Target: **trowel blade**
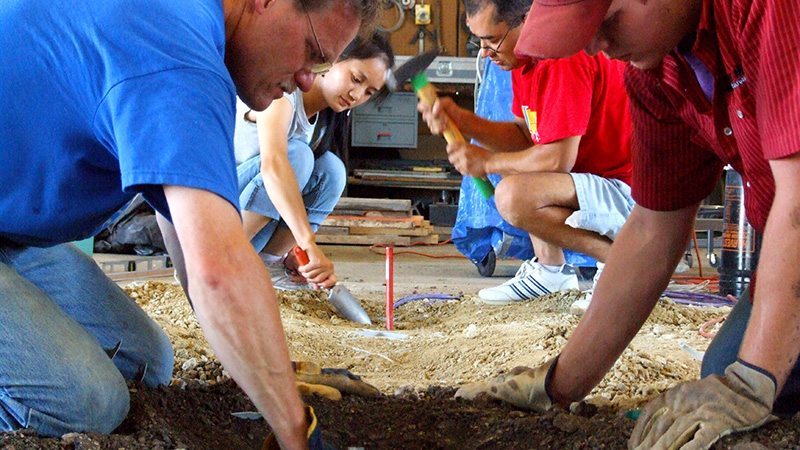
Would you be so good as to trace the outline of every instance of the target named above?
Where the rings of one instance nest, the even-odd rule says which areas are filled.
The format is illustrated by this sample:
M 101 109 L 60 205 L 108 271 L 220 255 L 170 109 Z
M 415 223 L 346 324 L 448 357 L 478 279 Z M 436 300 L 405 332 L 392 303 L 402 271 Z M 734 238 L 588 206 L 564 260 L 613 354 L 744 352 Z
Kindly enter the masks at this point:
M 371 324 L 371 320 L 365 310 L 361 307 L 360 303 L 344 285 L 340 284 L 336 284 L 329 292 L 329 300 L 338 313 L 349 320 L 359 323 L 369 325 Z
M 403 64 L 395 69 L 388 71 L 386 77 L 386 87 L 391 91 L 395 91 L 401 88 L 403 84 L 413 76 L 425 70 L 434 60 L 440 53 L 440 49 L 433 49 L 413 57 L 408 60 Z
M 262 413 L 255 411 L 242 411 L 240 412 L 235 412 L 231 413 L 231 415 L 240 419 L 251 420 L 259 420 L 263 419 Z

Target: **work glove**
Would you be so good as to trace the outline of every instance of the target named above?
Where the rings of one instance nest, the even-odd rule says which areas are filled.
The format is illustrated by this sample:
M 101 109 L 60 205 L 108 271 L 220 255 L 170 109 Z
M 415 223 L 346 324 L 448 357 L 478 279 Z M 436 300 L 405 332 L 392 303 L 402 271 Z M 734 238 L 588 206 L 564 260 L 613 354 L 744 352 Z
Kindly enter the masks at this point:
M 335 450 L 335 448 L 324 441 L 322 435 L 316 416 L 312 407 L 307 405 L 305 405 L 308 426 L 307 430 L 308 446 L 309 450 Z M 270 433 L 265 440 L 262 446 L 262 450 L 281 450 L 278 442 L 273 433 Z
M 480 395 L 487 395 L 520 408 L 542 412 L 550 409 L 553 404 L 546 388 L 558 358 L 556 357 L 535 368 L 531 368 L 520 366 L 489 381 L 476 382 L 462 386 L 455 394 L 455 398 L 463 398 L 469 400 L 473 400 Z
M 318 364 L 307 361 L 293 361 L 292 363 L 295 373 L 297 388 L 302 395 L 316 394 L 331 400 L 341 400 L 342 393 L 370 397 L 380 396 L 380 390 L 365 382 L 358 376 L 345 369 L 321 368 Z
M 628 444 L 629 449 L 708 449 L 723 436 L 736 432 L 754 429 L 773 419 L 770 413 L 776 393 L 776 383 L 774 377 L 766 371 L 739 360 L 726 367 L 724 376 L 714 375 L 695 381 L 682 384 L 670 390 L 648 403 L 638 420 Z

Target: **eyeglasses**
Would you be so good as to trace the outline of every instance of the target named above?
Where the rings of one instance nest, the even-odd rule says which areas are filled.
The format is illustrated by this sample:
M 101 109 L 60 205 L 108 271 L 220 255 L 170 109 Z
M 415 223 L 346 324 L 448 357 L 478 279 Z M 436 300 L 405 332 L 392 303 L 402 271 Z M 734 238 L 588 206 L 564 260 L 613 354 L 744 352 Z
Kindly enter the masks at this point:
M 305 6 L 305 2 L 301 0 L 300 3 L 306 16 L 314 39 L 319 51 L 319 56 L 324 62 L 312 64 L 309 70 L 313 75 L 325 75 L 332 67 L 333 63 L 326 60 L 323 50 L 317 36 L 309 14 Z
M 518 19 L 514 21 L 514 25 L 509 25 L 507 30 L 498 43 L 494 48 L 488 45 L 480 45 L 480 40 L 477 44 L 473 41 L 469 41 L 469 43 L 472 47 L 489 53 L 489 56 L 498 56 L 496 55 L 502 52 L 499 50 L 502 46 L 505 40 L 512 30 L 516 28 L 521 25 L 525 18 L 524 14 Z

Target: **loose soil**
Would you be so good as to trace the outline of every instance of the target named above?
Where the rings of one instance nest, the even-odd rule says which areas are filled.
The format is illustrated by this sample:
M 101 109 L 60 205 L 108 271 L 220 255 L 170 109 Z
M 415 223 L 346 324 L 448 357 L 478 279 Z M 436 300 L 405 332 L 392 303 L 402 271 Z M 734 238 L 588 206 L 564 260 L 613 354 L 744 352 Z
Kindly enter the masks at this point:
M 395 320 L 400 339 L 365 336 L 365 331 L 380 332 L 381 326 L 364 327 L 342 320 L 331 311 L 323 293 L 304 291 L 280 294 L 281 312 L 293 359 L 315 361 L 327 367 L 346 367 L 380 389 L 386 395 L 370 399 L 347 396 L 339 402 L 307 398 L 317 411 L 327 441 L 339 448 L 554 448 L 624 448 L 634 423 L 623 414 L 677 383 L 697 378 L 700 364 L 678 345 L 704 351 L 709 341 L 696 332 L 702 324 L 725 315 L 727 309 L 686 307 L 663 301 L 608 375 L 584 402 L 569 411 L 557 410 L 541 414 L 519 411 L 494 401 L 466 402 L 451 399 L 458 384 L 485 378 L 519 365 L 535 365 L 556 354 L 579 320 L 567 312 L 577 293 L 565 293 L 527 303 L 503 307 L 486 307 L 467 295 L 456 301 L 416 301 L 397 308 Z M 264 422 L 234 418 L 230 412 L 255 409 L 232 381 L 211 352 L 179 286 L 151 282 L 125 288 L 166 330 L 176 349 L 175 375 L 171 386 L 153 390 L 131 385 L 131 413 L 113 435 L 71 434 L 58 439 L 38 438 L 26 432 L 0 434 L 0 449 L 137 449 L 176 448 L 199 449 L 258 449 L 268 429 Z M 800 448 L 800 416 L 727 438 L 713 448 Z M 374 322 L 383 320 L 381 298 L 378 294 L 361 300 Z

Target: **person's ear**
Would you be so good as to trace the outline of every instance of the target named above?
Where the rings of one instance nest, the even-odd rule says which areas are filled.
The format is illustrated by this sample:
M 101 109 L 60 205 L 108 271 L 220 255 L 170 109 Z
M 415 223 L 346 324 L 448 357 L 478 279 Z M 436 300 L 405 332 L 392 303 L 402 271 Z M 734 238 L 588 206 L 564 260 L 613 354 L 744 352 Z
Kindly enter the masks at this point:
M 271 4 L 275 2 L 277 0 L 252 0 L 254 3 L 254 8 L 256 13 L 263 13 L 270 5 Z

